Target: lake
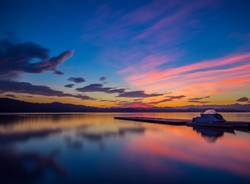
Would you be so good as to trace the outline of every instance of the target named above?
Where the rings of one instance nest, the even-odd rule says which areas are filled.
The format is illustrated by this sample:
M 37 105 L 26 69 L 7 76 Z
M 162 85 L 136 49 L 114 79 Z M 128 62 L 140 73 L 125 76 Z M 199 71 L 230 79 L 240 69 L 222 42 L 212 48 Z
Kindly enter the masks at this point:
M 70 183 L 144 183 L 250 183 L 250 136 L 249 132 L 202 128 L 196 129 L 191 127 L 154 124 L 120 120 L 115 120 L 113 116 L 137 116 L 186 119 L 190 119 L 199 113 L 87 113 L 73 114 L 4 114 L 0 115 L 0 183 Z M 250 113 L 222 113 L 226 120 L 250 121 Z

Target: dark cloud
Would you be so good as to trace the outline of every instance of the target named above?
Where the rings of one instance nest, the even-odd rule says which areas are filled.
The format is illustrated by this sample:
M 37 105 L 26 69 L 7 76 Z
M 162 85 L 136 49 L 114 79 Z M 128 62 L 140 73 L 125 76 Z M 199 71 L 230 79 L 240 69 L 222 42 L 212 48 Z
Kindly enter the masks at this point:
M 210 102 L 208 101 L 198 101 L 194 100 L 190 100 L 187 102 L 200 104 L 206 104 Z
M 149 104 L 154 105 L 165 102 L 169 102 L 175 100 L 181 99 L 187 97 L 183 95 L 178 95 L 180 96 L 166 96 L 166 98 L 162 100 L 151 102 L 149 102 Z
M 16 98 L 16 96 L 12 94 L 6 94 L 5 96 L 7 97 Z
M 104 76 L 103 76 L 98 79 L 101 81 L 105 81 L 107 78 Z
M 167 96 L 168 99 L 171 100 L 181 99 L 187 97 L 183 95 L 178 95 L 180 96 Z
M 209 103 L 209 101 L 202 101 L 211 97 L 209 96 L 203 96 L 205 97 L 201 97 L 191 98 L 187 101 L 191 103 L 195 103 L 204 104 Z
M 195 101 L 199 101 L 205 99 L 210 98 L 210 96 L 207 96 L 203 97 L 191 98 L 188 100 Z
M 85 92 L 106 92 L 112 89 L 112 88 L 107 87 L 103 87 L 103 85 L 101 84 L 92 84 L 85 86 L 81 88 L 77 88 L 76 90 L 78 91 Z
M 134 101 L 136 102 L 131 102 L 121 101 L 120 103 L 119 101 L 119 106 L 125 108 L 151 108 L 156 107 L 148 103 L 140 102 L 138 102 Z
M 21 73 L 41 73 L 47 71 L 54 71 L 55 74 L 64 74 L 56 69 L 58 65 L 62 63 L 66 60 L 73 56 L 73 51 L 69 50 L 63 52 L 57 56 L 53 57 L 49 57 L 49 50 L 46 48 L 44 48 L 39 45 L 32 42 L 15 43 L 8 40 L 0 40 L 0 76 L 6 79 L 18 77 Z
M 109 100 L 101 99 L 97 101 L 104 102 L 113 102 L 111 103 L 116 102 L 120 102 L 116 100 Z
M 118 88 L 108 87 L 104 87 L 103 84 L 95 83 L 96 84 L 92 84 L 82 87 L 83 88 L 78 88 L 75 90 L 82 92 L 102 92 L 110 94 L 116 93 L 118 94 L 117 97 L 135 98 L 140 98 L 153 97 L 163 95 L 161 94 L 147 94 L 143 91 L 126 91 L 126 89 L 124 88 Z
M 71 88 L 75 85 L 73 84 L 67 84 L 63 86 L 67 88 Z
M 78 98 L 84 100 L 94 100 L 96 99 L 85 95 L 81 95 L 79 94 L 75 95 L 67 94 L 73 97 Z
M 54 90 L 46 86 L 38 85 L 34 85 L 30 83 L 26 82 L 8 81 L 4 80 L 0 80 L 0 92 L 7 92 L 22 93 L 26 93 L 36 95 L 52 96 L 65 97 L 72 97 L 79 98 L 84 100 L 93 99 L 93 98 L 86 96 L 78 94 L 79 95 L 68 94 L 61 92 L 63 91 Z
M 125 89 L 123 88 L 114 88 L 110 90 L 109 89 L 108 93 L 124 93 L 125 91 Z
M 60 71 L 56 70 L 54 70 L 54 74 L 61 75 L 65 74 L 64 73 Z
M 238 102 L 250 102 L 249 98 L 247 97 L 242 97 L 236 100 Z
M 82 92 L 103 92 L 112 94 L 113 93 L 122 93 L 126 90 L 122 88 L 120 88 L 104 87 L 103 84 L 101 84 L 95 83 L 97 84 L 92 84 L 85 86 L 81 88 L 77 88 L 76 90 Z
M 147 94 L 143 91 L 127 91 L 129 92 L 124 92 L 119 94 L 118 97 L 122 97 L 133 98 L 142 98 L 151 97 L 160 96 L 163 94 Z
M 68 78 L 68 80 L 76 83 L 80 83 L 85 82 L 85 79 L 81 77 L 72 77 Z

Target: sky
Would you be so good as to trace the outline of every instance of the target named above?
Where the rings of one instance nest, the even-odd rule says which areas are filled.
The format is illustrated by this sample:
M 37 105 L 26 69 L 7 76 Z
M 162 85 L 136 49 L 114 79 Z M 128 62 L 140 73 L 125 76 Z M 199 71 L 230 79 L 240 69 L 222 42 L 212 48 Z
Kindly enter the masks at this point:
M 103 107 L 170 107 L 192 105 L 222 105 L 238 103 L 245 104 L 250 103 L 250 10 L 250 2 L 245 0 L 136 0 L 125 0 L 119 1 L 113 0 L 21 0 L 5 0 L 1 2 L 0 13 L 0 97 L 5 97 L 40 103 L 57 102 Z

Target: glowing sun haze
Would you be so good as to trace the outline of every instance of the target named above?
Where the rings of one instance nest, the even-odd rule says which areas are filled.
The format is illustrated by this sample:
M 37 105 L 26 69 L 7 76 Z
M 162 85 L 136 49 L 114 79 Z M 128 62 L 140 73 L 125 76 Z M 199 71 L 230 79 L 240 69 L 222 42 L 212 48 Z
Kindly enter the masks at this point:
M 1 3 L 0 13 L 0 97 L 14 98 L 32 102 L 44 103 L 49 102 L 58 102 L 87 105 L 102 107 L 159 107 L 212 104 L 217 105 L 240 103 L 244 104 L 249 103 L 250 79 L 250 2 L 243 0 L 236 1 L 216 0 L 129 0 L 119 1 L 113 0 L 59 1 L 43 0 L 39 1 L 25 0 L 21 1 L 12 0 Z

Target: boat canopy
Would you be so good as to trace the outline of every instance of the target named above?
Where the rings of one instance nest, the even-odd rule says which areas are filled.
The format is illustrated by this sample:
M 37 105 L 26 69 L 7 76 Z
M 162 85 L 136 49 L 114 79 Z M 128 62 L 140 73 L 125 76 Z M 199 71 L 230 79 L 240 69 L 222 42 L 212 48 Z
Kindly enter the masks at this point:
M 213 109 L 209 109 L 207 110 L 202 114 L 217 114 L 217 112 Z

